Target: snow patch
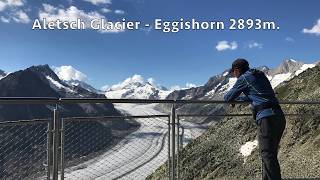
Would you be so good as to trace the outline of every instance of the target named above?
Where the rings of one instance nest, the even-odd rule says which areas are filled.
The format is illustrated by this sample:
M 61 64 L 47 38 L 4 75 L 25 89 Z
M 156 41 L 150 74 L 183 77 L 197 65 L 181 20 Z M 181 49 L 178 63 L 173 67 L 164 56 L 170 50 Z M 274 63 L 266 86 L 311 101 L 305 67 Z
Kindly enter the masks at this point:
M 275 76 L 271 77 L 272 76 L 267 76 L 270 81 L 273 88 L 274 88 L 280 84 L 285 81 L 287 81 L 294 77 L 294 76 L 298 76 L 301 73 L 310 68 L 312 68 L 316 66 L 315 64 L 303 64 L 300 68 L 300 69 L 296 71 L 291 73 L 277 74 Z M 287 60 L 289 61 L 293 61 L 294 63 L 294 60 Z
M 245 158 L 249 156 L 250 156 L 253 151 L 258 145 L 258 140 L 253 140 L 255 141 L 249 141 L 245 143 L 245 144 L 240 147 L 240 152 Z
M 159 91 L 159 95 L 158 93 L 160 99 L 164 99 L 173 91 L 168 90 L 170 91 Z
M 295 75 L 298 75 L 304 71 L 310 68 L 312 68 L 316 66 L 315 64 L 305 64 L 303 65 L 302 66 L 299 70 L 298 69 L 295 73 Z
M 75 91 L 71 89 L 70 88 L 63 85 L 57 81 L 53 79 L 49 76 L 47 76 L 45 77 L 49 80 L 50 84 L 51 87 L 57 90 L 63 89 L 67 91 L 67 92 L 74 93 Z
M 223 72 L 223 76 L 227 76 L 229 73 L 227 70 L 224 74 Z
M 205 94 L 205 96 L 209 96 L 214 95 L 218 87 L 220 87 L 221 83 L 221 81 L 219 84 L 214 87 L 215 88 Z
M 237 80 L 237 78 L 229 78 L 229 79 L 228 83 L 222 86 L 219 91 L 222 93 L 224 93 L 228 91 L 233 87 Z
M 270 82 L 271 82 L 272 87 L 274 88 L 280 84 L 281 83 L 285 81 L 290 79 L 292 74 L 293 73 L 286 73 L 284 74 L 278 74 L 273 77 Z

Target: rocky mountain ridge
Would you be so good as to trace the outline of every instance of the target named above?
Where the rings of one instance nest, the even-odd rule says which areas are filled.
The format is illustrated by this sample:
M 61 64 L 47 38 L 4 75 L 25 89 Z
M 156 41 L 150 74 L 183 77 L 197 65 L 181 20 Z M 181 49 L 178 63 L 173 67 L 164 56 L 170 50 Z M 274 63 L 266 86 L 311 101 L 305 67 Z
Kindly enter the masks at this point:
M 252 117 L 228 117 L 219 119 L 210 119 L 216 122 L 215 125 L 210 127 L 208 131 L 186 146 L 179 155 L 180 159 L 180 177 L 187 180 L 192 179 L 261 179 L 261 160 L 259 156 L 259 150 L 256 143 L 257 137 L 257 127 Z M 320 165 L 320 117 L 319 115 L 320 105 L 282 105 L 284 112 L 302 114 L 299 116 L 287 116 L 287 125 L 280 145 L 279 158 L 282 170 L 282 175 L 284 179 L 319 179 L 320 175 L 319 171 Z M 276 87 L 275 90 L 278 94 L 279 100 L 286 100 L 293 101 L 300 100 L 315 101 L 320 99 L 320 66 L 317 65 L 304 71 L 296 76 Z M 226 107 L 225 112 L 230 114 L 251 112 L 249 107 L 244 105 L 238 105 L 234 108 Z M 163 179 L 167 173 L 167 166 L 164 165 L 146 179 Z M 248 143 L 251 147 L 250 152 L 246 153 L 242 152 L 244 148 L 248 147 Z

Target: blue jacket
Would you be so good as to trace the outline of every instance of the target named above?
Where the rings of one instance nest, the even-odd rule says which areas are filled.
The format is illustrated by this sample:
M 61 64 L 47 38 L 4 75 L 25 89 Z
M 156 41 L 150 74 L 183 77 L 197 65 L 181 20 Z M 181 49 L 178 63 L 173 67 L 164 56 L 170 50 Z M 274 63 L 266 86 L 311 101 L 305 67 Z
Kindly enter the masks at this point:
M 236 101 L 250 101 L 254 107 L 266 103 L 271 103 L 278 104 L 278 101 L 276 97 L 270 82 L 263 72 L 255 69 L 249 69 L 243 74 L 238 78 L 235 84 L 232 88 L 224 97 L 225 101 L 229 102 Z M 267 108 L 269 109 L 264 109 L 258 112 L 257 113 L 256 120 L 258 121 L 263 118 L 275 115 L 276 112 L 271 108 Z M 240 96 L 242 92 L 246 96 Z

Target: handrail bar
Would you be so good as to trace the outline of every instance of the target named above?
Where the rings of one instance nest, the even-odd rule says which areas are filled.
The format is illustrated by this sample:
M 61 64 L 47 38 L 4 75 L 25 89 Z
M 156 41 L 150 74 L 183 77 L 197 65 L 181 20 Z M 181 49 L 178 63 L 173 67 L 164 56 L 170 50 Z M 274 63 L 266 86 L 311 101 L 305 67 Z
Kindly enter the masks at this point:
M 47 119 L 37 119 L 25 120 L 9 121 L 4 121 L 0 122 L 0 126 L 16 125 L 23 125 L 28 124 L 41 123 L 50 122 L 48 121 L 52 119 L 48 118 L 45 118 Z
M 252 114 L 219 114 L 213 115 L 197 114 L 178 114 L 177 117 L 239 117 L 248 116 L 252 116 Z M 318 114 L 304 113 L 305 114 L 297 113 L 287 113 L 289 114 L 284 113 L 285 116 L 320 116 L 320 114 L 316 113 Z
M 44 97 L 0 97 L 0 104 L 55 104 L 78 103 L 156 103 L 173 104 L 171 103 L 180 104 L 248 104 L 251 102 L 245 101 L 240 101 L 228 102 L 221 100 L 174 100 L 162 99 L 158 100 L 148 99 L 118 99 L 96 98 L 66 98 Z M 320 100 L 312 101 L 302 100 L 300 101 L 281 101 L 278 103 L 283 104 L 291 104 L 299 105 L 297 104 L 316 105 L 320 104 Z

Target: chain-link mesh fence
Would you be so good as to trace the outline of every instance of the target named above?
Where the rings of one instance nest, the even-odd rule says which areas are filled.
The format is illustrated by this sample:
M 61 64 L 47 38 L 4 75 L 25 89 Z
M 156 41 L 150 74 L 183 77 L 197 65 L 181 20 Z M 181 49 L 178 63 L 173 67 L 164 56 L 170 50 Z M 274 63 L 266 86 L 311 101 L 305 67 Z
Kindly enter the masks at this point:
M 169 174 L 173 172 L 176 176 L 171 178 L 176 179 L 183 176 L 181 169 L 186 166 L 185 162 L 178 152 L 189 143 L 207 130 L 209 124 L 201 124 L 200 121 L 191 121 L 186 119 L 194 115 L 172 115 L 171 123 L 171 129 L 168 115 L 163 115 L 156 118 L 156 115 L 140 116 L 115 117 L 53 118 L 59 122 L 57 129 L 55 129 L 56 125 L 53 120 L 38 120 L 7 122 L 0 122 L 0 179 L 48 179 L 47 174 L 52 174 L 54 164 L 59 164 L 59 174 L 61 179 L 144 179 L 151 174 L 162 165 L 167 168 L 168 162 L 168 158 L 172 158 L 174 163 L 171 167 L 177 166 L 162 174 L 162 179 L 167 179 Z M 287 133 L 286 146 L 297 146 L 296 149 L 300 151 L 304 141 L 310 137 L 316 136 L 318 132 L 319 122 L 319 116 L 312 118 L 304 118 L 288 120 L 291 125 L 287 124 L 292 134 Z M 233 120 L 238 123 L 233 123 L 227 124 L 228 126 L 235 125 L 244 131 L 249 128 L 243 125 L 245 121 Z M 297 174 L 291 174 L 287 173 L 285 177 L 308 177 Z M 298 113 L 303 115 L 316 113 L 318 109 L 314 109 L 315 112 L 303 111 Z M 57 161 L 52 157 L 54 154 L 54 147 L 58 147 Z M 317 168 L 318 158 L 314 158 L 314 163 L 313 167 Z M 206 138 L 203 143 L 210 147 Z M 302 158 L 308 157 L 307 150 Z M 225 145 L 224 139 L 222 139 L 220 145 Z M 240 142 L 246 143 L 247 139 L 244 139 Z M 218 155 L 215 153 L 210 154 L 214 157 Z M 228 133 L 225 137 L 229 137 L 232 133 Z M 142 111 L 138 113 L 149 114 Z M 191 169 L 184 168 L 187 172 Z M 220 128 L 223 129 L 223 134 L 226 128 Z M 185 175 L 184 179 L 189 179 Z M 172 131 L 174 126 L 175 132 Z M 177 117 L 174 121 L 173 117 Z
M 46 176 L 48 164 L 47 161 L 47 143 L 48 138 L 47 134 L 49 125 L 49 120 L 33 121 L 9 122 L 1 122 L 0 125 L 0 179 L 10 179 L 14 180 L 21 179 L 35 179 L 41 176 Z
M 168 159 L 168 118 L 146 118 L 124 119 L 99 119 L 73 118 L 71 119 L 64 119 L 65 142 L 64 146 L 65 158 L 65 165 L 64 179 L 143 179 L 154 171 Z

